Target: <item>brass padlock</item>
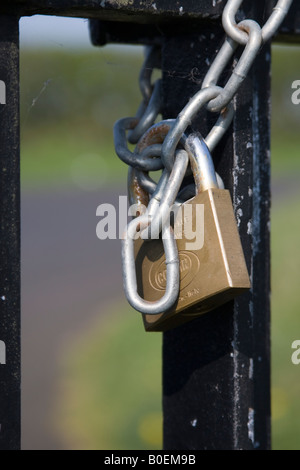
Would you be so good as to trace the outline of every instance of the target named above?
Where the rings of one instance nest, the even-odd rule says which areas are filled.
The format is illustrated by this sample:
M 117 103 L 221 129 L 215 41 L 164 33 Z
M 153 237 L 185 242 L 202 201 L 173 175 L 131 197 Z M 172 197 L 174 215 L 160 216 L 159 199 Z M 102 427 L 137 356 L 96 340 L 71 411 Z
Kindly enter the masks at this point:
M 179 255 L 180 283 L 180 291 L 178 299 L 174 306 L 168 311 L 155 315 L 142 314 L 146 331 L 164 331 L 182 324 L 227 302 L 250 288 L 250 281 L 238 232 L 229 191 L 223 189 L 219 189 L 213 164 L 210 153 L 204 142 L 195 135 L 191 135 L 186 139 L 185 147 L 189 154 L 196 185 L 197 195 L 182 205 L 182 211 L 175 221 L 174 228 Z M 162 239 L 145 241 L 140 238 L 135 241 L 135 253 L 138 294 L 146 300 L 154 302 L 161 298 L 166 288 L 166 268 Z M 195 234 L 195 243 L 191 239 L 191 234 Z

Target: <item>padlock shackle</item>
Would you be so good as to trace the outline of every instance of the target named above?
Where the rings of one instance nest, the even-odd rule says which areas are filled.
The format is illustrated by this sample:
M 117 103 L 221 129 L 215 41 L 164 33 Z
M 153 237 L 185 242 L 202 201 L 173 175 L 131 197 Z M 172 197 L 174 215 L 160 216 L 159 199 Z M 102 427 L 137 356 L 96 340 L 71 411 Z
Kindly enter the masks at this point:
M 209 150 L 206 144 L 202 138 L 199 138 L 199 133 L 192 133 L 185 138 L 184 146 L 189 155 L 192 170 L 195 181 L 197 194 L 206 190 L 215 188 L 218 189 L 219 187 L 215 170 L 212 158 Z
M 131 221 L 127 227 L 122 240 L 122 256 L 123 284 L 126 297 L 131 306 L 143 314 L 154 315 L 167 311 L 173 307 L 178 297 L 180 281 L 179 265 L 178 250 L 172 227 L 167 224 L 163 227 L 162 238 L 165 256 L 166 272 L 167 281 L 164 295 L 157 301 L 152 302 L 145 300 L 138 294 L 136 271 L 134 259 L 134 239 L 140 226 L 149 222 L 149 215 L 144 215 Z

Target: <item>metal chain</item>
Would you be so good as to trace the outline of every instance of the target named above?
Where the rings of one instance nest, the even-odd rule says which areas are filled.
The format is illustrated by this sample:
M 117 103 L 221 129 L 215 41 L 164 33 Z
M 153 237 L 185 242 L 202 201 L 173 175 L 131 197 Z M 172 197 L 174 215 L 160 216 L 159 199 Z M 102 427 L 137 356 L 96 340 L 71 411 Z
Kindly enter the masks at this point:
M 239 8 L 243 2 L 243 0 L 228 0 L 223 12 L 222 21 L 224 29 L 228 36 L 229 36 L 238 43 L 245 45 L 248 41 L 248 35 L 242 30 L 238 26 L 235 21 L 235 17 Z M 264 43 L 271 39 L 276 32 L 289 10 L 293 0 L 279 0 L 274 8 L 271 15 L 265 24 L 262 28 L 262 38 Z
M 236 25 L 235 18 L 238 9 L 244 0 L 228 0 L 223 12 L 222 20 L 225 31 L 228 34 L 223 45 L 209 69 L 202 83 L 201 90 L 195 94 L 178 116 L 176 121 L 166 138 L 163 146 L 161 159 L 164 165 L 170 170 L 173 164 L 174 152 L 182 135 L 200 110 L 205 104 L 209 111 L 216 112 L 222 112 L 230 103 L 245 79 L 263 43 L 271 38 L 278 28 L 283 20 L 291 5 L 293 0 L 279 0 L 270 17 L 262 29 L 258 23 L 252 20 L 245 20 Z M 224 88 L 216 86 L 221 75 L 235 51 L 240 44 L 246 44 L 245 49 L 232 74 Z M 221 139 L 217 136 L 217 142 Z
M 294 0 L 279 0 L 265 24 L 261 27 L 256 21 L 249 19 L 236 23 L 235 17 L 244 0 L 228 0 L 222 15 L 222 24 L 227 35 L 223 45 L 215 58 L 202 82 L 201 88 L 190 100 L 175 119 L 163 121 L 154 124 L 162 108 L 161 79 L 151 84 L 153 69 L 160 67 L 161 55 L 159 47 L 151 47 L 146 49 L 146 57 L 140 73 L 139 82 L 143 100 L 135 117 L 124 118 L 117 121 L 114 127 L 114 140 L 116 153 L 122 161 L 129 165 L 128 182 L 129 202 L 136 205 L 137 215 L 128 225 L 123 236 L 122 245 L 122 253 L 124 288 L 129 303 L 140 312 L 147 314 L 156 314 L 166 311 L 174 305 L 178 297 L 180 280 L 178 250 L 169 216 L 172 206 L 182 202 L 195 195 L 195 185 L 183 184 L 185 176 L 191 172 L 188 162 L 193 162 L 192 150 L 188 144 L 189 140 L 185 134 L 188 127 L 204 105 L 208 111 L 220 114 L 218 120 L 204 140 L 209 152 L 213 151 L 228 129 L 232 121 L 234 113 L 233 99 L 247 75 L 263 44 L 275 34 Z M 158 302 L 150 302 L 143 299 L 138 295 L 134 255 L 134 241 L 139 235 L 145 240 L 159 237 L 161 232 L 166 261 L 167 277 L 166 292 Z M 245 46 L 238 62 L 235 66 L 230 77 L 224 87 L 217 86 L 219 79 L 239 46 Z M 158 183 L 150 178 L 148 172 L 163 170 Z M 221 178 L 216 173 L 215 186 L 224 187 Z M 133 153 L 128 147 L 128 143 L 137 144 Z M 201 146 L 201 135 L 199 141 Z

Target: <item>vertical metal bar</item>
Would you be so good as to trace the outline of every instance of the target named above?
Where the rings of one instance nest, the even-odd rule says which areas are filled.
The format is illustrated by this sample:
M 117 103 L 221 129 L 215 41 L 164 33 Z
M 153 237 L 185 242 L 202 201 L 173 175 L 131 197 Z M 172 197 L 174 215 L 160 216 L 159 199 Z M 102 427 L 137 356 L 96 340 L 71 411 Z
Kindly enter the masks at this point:
M 20 446 L 20 191 L 19 168 L 19 37 L 18 18 L 2 15 L 0 19 L 0 175 L 0 364 L 0 450 L 18 450 Z
M 269 264 L 269 204 L 270 200 L 269 163 L 270 86 L 269 82 L 270 60 L 270 47 L 266 45 L 235 100 L 235 115 L 233 127 L 214 154 L 216 169 L 224 179 L 225 185 L 231 191 L 238 226 L 249 272 L 252 280 L 252 288 L 250 292 L 216 310 L 164 334 L 163 360 L 164 450 L 225 449 L 268 449 L 270 445 L 270 368 L 269 345 L 269 291 L 270 287 Z M 207 24 L 198 35 L 169 37 L 164 41 L 163 54 L 163 96 L 165 117 L 174 117 L 197 89 L 204 74 L 216 52 L 216 46 L 221 44 L 223 35 L 220 25 L 214 26 Z M 204 135 L 215 118 L 203 111 L 193 125 Z

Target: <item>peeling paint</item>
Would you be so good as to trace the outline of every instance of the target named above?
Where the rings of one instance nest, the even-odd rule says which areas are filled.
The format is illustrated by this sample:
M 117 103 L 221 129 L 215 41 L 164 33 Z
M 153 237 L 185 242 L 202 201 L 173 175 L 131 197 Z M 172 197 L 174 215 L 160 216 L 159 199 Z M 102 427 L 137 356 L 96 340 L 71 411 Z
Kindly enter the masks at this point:
M 233 348 L 232 358 L 233 356 L 233 377 L 234 383 L 233 387 L 234 401 L 235 406 L 233 408 L 233 434 L 234 448 L 237 449 L 239 440 L 239 422 L 238 411 L 240 396 L 240 387 L 238 377 L 238 352 L 236 348 L 236 338 L 238 338 L 238 323 L 235 319 L 234 324 L 234 341 L 230 342 Z
M 212 0 L 212 6 L 215 7 L 219 4 L 222 3 L 223 0 Z
M 255 442 L 254 435 L 254 424 L 255 410 L 251 408 L 249 408 L 248 415 L 248 424 L 247 422 L 248 430 L 248 436 L 249 440 L 252 442 L 253 446 Z
M 179 9 L 179 14 L 180 16 L 183 15 L 183 9 L 182 5 Z
M 236 192 L 237 187 L 238 189 L 239 175 L 243 175 L 245 173 L 245 169 L 240 167 L 238 163 L 239 161 L 239 156 L 235 154 L 234 157 L 233 176 L 233 184 L 234 182 L 233 189 L 233 196 L 235 208 L 237 208 L 238 202 L 237 197 L 238 199 L 238 196 Z
M 260 157 L 260 139 L 259 137 L 260 129 L 259 108 L 258 95 L 254 93 L 253 100 L 253 168 L 253 219 L 252 223 L 253 243 L 253 258 L 259 253 L 261 240 L 260 228 L 261 222 L 261 192 Z
M 239 195 L 241 196 L 237 196 L 236 205 L 237 206 L 241 205 L 244 199 L 244 195 Z
M 252 235 L 252 220 L 249 220 L 247 226 L 247 233 L 248 235 Z
M 253 358 L 250 358 L 249 363 L 249 379 L 252 380 L 253 380 L 254 374 L 254 363 Z
M 238 227 L 240 226 L 242 217 L 243 217 L 243 211 L 240 207 L 236 212 L 237 223 Z
M 3 295 L 1 298 L 2 301 L 5 301 L 6 299 L 7 298 Z
M 250 323 L 249 328 L 253 329 L 254 319 L 254 315 L 253 302 L 251 299 L 249 302 L 249 310 L 251 321 L 251 325 Z M 250 275 L 251 281 L 251 285 L 253 285 L 253 273 L 251 270 L 251 277 Z M 252 288 L 251 289 L 252 291 Z
M 197 419 L 195 419 L 191 421 L 191 425 L 194 427 L 196 427 L 197 423 Z
M 109 3 L 113 6 L 114 6 L 118 8 L 126 7 L 134 4 L 134 0 L 109 0 Z M 106 3 L 105 0 L 103 0 L 104 4 Z

